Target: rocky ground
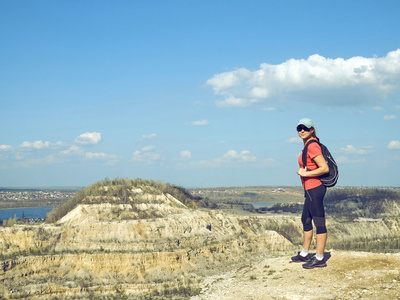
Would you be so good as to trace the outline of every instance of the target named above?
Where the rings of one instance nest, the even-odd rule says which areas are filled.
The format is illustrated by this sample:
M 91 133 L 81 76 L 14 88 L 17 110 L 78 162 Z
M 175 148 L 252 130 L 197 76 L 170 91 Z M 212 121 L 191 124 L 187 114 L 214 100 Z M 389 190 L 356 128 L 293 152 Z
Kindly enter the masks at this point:
M 301 263 L 294 263 L 290 261 L 290 254 L 274 257 L 264 258 L 252 264 L 222 275 L 209 277 L 204 281 L 200 295 L 192 297 L 191 300 L 232 299 L 338 299 L 400 299 L 400 254 L 378 254 L 359 252 L 331 251 L 327 254 L 328 258 L 327 267 L 308 270 L 302 268 Z
M 258 214 L 246 211 L 211 210 L 205 207 L 199 207 L 180 190 L 154 182 L 118 179 L 95 184 L 82 191 L 67 205 L 54 212 L 52 221 L 39 225 L 16 225 L 0 228 L 0 299 L 158 299 L 224 300 L 232 299 L 400 299 L 400 254 L 379 254 L 363 252 L 338 251 L 337 249 L 383 249 L 398 253 L 400 232 L 400 204 L 397 199 L 389 201 L 385 197 L 378 208 L 372 205 L 358 208 L 359 200 L 340 201 L 335 209 L 342 212 L 345 203 L 346 211 L 353 213 L 365 210 L 368 214 L 327 217 L 329 231 L 327 259 L 328 267 L 309 270 L 303 269 L 301 263 L 291 263 L 290 258 L 298 249 L 302 239 L 302 227 L 299 213 L 284 211 L 282 206 L 276 212 L 266 212 Z

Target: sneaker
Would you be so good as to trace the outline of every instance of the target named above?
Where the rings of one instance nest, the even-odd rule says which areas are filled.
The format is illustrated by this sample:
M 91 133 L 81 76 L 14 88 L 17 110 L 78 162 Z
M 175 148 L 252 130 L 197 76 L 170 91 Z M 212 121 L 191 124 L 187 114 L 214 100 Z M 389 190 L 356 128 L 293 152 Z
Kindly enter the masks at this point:
M 298 254 L 295 256 L 291 257 L 291 260 L 294 262 L 307 262 L 311 260 L 312 256 L 313 255 L 309 253 L 306 257 L 301 256 L 299 251 Z
M 310 260 L 301 266 L 306 269 L 310 269 L 318 267 L 326 267 L 327 265 L 325 259 L 319 260 L 317 260 L 315 256 Z

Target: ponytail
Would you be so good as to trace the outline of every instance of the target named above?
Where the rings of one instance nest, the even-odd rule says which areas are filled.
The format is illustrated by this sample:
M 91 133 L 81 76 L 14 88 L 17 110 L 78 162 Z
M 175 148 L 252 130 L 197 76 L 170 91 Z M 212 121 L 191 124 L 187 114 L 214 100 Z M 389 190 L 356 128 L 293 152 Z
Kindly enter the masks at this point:
M 315 130 L 312 132 L 312 137 L 319 139 L 318 138 L 316 134 L 316 130 L 313 126 L 312 128 Z

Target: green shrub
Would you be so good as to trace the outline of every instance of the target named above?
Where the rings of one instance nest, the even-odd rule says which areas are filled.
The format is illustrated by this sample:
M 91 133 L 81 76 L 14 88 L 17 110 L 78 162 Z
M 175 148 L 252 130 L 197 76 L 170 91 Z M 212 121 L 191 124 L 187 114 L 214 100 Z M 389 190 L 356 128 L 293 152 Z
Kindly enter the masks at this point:
M 3 227 L 11 227 L 17 223 L 17 219 L 15 215 L 13 218 L 10 218 L 3 222 Z

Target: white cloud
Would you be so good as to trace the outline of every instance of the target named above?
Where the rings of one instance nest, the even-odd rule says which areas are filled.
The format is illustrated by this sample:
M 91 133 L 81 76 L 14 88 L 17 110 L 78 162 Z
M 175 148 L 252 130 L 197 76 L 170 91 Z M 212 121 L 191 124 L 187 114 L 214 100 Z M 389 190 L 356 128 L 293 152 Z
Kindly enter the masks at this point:
M 231 166 L 235 167 L 250 164 L 254 167 L 269 167 L 275 165 L 276 163 L 275 159 L 270 158 L 262 160 L 258 160 L 257 157 L 247 150 L 244 150 L 239 152 L 235 150 L 231 149 L 224 154 L 220 157 L 208 160 L 192 161 L 190 162 L 190 166 L 195 167 L 205 167 L 209 168 L 220 167 L 231 167 Z M 254 165 L 255 161 L 258 164 Z
M 367 154 L 371 152 L 372 147 L 369 146 L 360 148 L 361 149 L 356 149 L 355 147 L 351 145 L 347 145 L 346 147 L 342 147 L 340 150 L 345 153 L 348 154 L 352 155 L 353 154 L 359 155 L 363 155 Z
M 186 150 L 184 150 L 180 152 L 181 157 L 184 159 L 190 159 L 191 157 L 191 152 Z
M 136 162 L 144 162 L 151 163 L 160 160 L 161 157 L 160 154 L 156 153 L 144 153 L 140 151 L 136 150 L 133 154 L 132 160 Z
M 33 142 L 26 141 L 15 147 L 7 145 L 0 145 L 0 159 L 2 160 L 6 159 L 16 166 L 23 167 L 30 167 L 38 165 L 45 165 L 61 163 L 69 161 L 72 159 L 93 159 L 102 160 L 109 164 L 115 164 L 120 158 L 116 155 L 103 153 L 85 152 L 83 147 L 75 144 L 69 145 L 60 141 L 54 143 L 40 140 Z M 97 143 L 102 140 L 100 133 L 87 133 L 79 136 L 75 141 L 85 144 L 90 144 Z
M 142 139 L 153 139 L 157 137 L 157 134 L 153 133 L 152 134 L 146 135 L 142 135 Z
M 61 154 L 66 155 L 83 155 L 84 153 L 83 149 L 78 146 L 74 145 L 72 145 L 67 149 L 60 152 Z
M 288 143 L 301 143 L 303 142 L 301 138 L 297 136 L 298 137 L 292 137 L 286 140 Z
M 278 65 L 271 65 L 263 62 L 258 70 L 252 71 L 242 68 L 233 71 L 217 74 L 206 82 L 213 88 L 215 94 L 224 96 L 224 100 L 217 101 L 217 105 L 231 107 L 242 107 L 263 101 L 280 101 L 289 99 L 313 102 L 324 105 L 343 104 L 361 104 L 367 101 L 376 101 L 384 99 L 388 95 L 400 92 L 400 49 L 388 53 L 385 57 L 377 58 L 354 57 L 347 59 L 339 58 L 333 59 L 323 57 L 317 54 L 311 56 L 306 59 L 291 59 Z
M 48 148 L 51 146 L 51 143 L 47 141 L 43 142 L 42 140 L 38 140 L 40 141 L 30 142 L 26 141 L 21 144 L 20 146 L 21 148 L 32 149 L 39 149 L 37 150 Z
M 260 101 L 256 99 L 250 99 L 234 97 L 235 96 L 230 96 L 225 99 L 225 100 L 216 102 L 218 106 L 225 107 L 245 107 L 256 103 Z
M 18 165 L 22 167 L 27 168 L 37 165 L 41 165 L 41 166 L 45 165 L 49 165 L 57 163 L 59 161 L 54 155 L 51 155 L 41 158 L 26 159 L 22 158 Z
M 147 147 L 143 147 L 141 150 L 137 150 L 133 153 L 132 157 L 132 161 L 137 162 L 141 162 L 151 164 L 161 159 L 161 155 L 160 154 L 153 151 L 155 148 L 155 146 L 145 146 Z
M 156 148 L 155 147 L 154 145 L 148 145 L 150 146 L 146 146 L 142 148 L 142 152 L 143 151 L 147 152 L 152 150 Z
M 89 159 L 103 159 L 107 158 L 107 154 L 103 153 L 97 153 L 87 152 L 86 154 L 85 152 L 85 157 Z
M 222 157 L 223 158 L 227 160 L 239 158 L 239 153 L 237 151 L 233 150 L 229 150 L 229 151 L 225 153 Z
M 365 163 L 366 161 L 366 159 L 350 159 L 346 156 L 340 156 L 335 159 L 336 163 L 341 164 L 356 164 Z
M 265 107 L 263 108 L 262 109 L 262 110 L 267 111 L 274 111 L 278 110 L 274 107 Z
M 100 160 L 107 161 L 108 164 L 112 164 L 116 163 L 119 159 L 120 158 L 116 155 L 103 153 L 104 152 L 86 152 L 80 147 L 76 145 L 71 145 L 68 149 L 61 151 L 60 152 L 61 155 L 68 156 L 77 156 L 82 157 L 89 160 Z
M 379 106 L 375 106 L 372 108 L 376 111 L 383 111 L 384 110 L 383 107 Z
M 101 133 L 95 132 L 86 132 L 77 137 L 75 140 L 76 143 L 84 145 L 90 145 L 97 144 L 101 142 Z
M 85 157 L 86 159 L 95 160 L 102 160 L 107 162 L 107 164 L 112 165 L 113 165 L 118 162 L 119 159 L 117 155 L 107 154 L 102 152 L 98 153 L 87 152 L 86 154 L 85 152 Z
M 389 149 L 400 149 L 400 141 L 398 140 L 393 140 L 391 141 L 390 141 L 387 147 Z
M 12 147 L 9 145 L 0 145 L 0 149 L 1 151 L 5 151 L 12 150 Z
M 256 159 L 256 157 L 249 152 L 251 151 L 245 150 L 241 151 L 240 153 L 234 150 L 229 150 L 229 151 L 225 153 L 221 158 L 217 160 L 225 161 L 229 161 L 233 160 L 240 161 L 248 162 L 255 161 Z
M 208 120 L 203 120 L 199 121 L 196 121 L 192 122 L 192 125 L 195 126 L 204 126 L 209 124 Z
M 386 115 L 382 118 L 384 118 L 384 120 L 392 120 L 396 119 L 396 116 L 394 115 Z

